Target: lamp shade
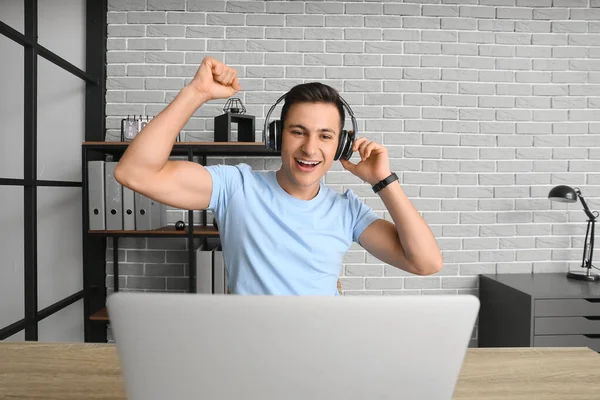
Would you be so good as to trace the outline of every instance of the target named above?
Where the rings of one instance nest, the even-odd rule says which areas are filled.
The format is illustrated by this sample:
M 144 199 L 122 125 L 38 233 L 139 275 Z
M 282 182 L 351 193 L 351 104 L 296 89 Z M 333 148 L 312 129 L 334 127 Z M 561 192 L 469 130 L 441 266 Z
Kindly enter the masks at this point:
M 229 112 L 233 114 L 244 114 L 246 113 L 246 109 L 243 104 L 241 100 L 238 98 L 231 98 L 229 99 L 228 99 L 223 108 L 224 113 L 225 112 Z
M 572 203 L 577 201 L 577 195 L 575 190 L 569 186 L 565 185 L 560 185 L 551 189 L 548 195 L 548 198 L 553 201 L 564 202 Z

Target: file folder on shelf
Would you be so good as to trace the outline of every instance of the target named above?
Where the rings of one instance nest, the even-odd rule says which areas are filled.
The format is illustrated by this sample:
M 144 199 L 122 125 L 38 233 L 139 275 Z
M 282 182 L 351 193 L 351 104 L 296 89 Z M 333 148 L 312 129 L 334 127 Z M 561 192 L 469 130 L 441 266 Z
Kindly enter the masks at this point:
M 134 192 L 135 225 L 137 230 L 151 230 L 151 206 L 149 198 L 137 192 Z
M 215 294 L 223 294 L 227 293 L 226 282 L 226 270 L 223 255 L 222 248 L 219 244 L 213 251 L 213 290 Z
M 228 288 L 227 273 L 222 250 L 220 243 L 220 239 L 211 238 L 207 238 L 205 243 L 196 249 L 196 292 L 201 293 L 224 294 L 228 292 Z
M 135 206 L 134 191 L 126 187 L 123 187 L 123 230 L 136 230 L 135 219 Z
M 137 230 L 155 230 L 167 226 L 167 213 L 165 205 L 142 194 L 134 191 L 135 226 Z
M 210 246 L 205 246 L 203 243 L 196 251 L 196 289 L 197 293 L 208 294 L 212 294 L 212 251 L 210 250 Z
M 167 225 L 167 221 L 166 206 L 158 201 L 149 198 L 150 204 L 150 229 L 157 229 L 163 227 Z
M 89 226 L 90 230 L 106 230 L 105 217 L 105 161 L 89 161 L 87 166 L 88 170 L 88 204 Z
M 115 180 L 114 172 L 118 162 L 114 161 L 107 161 L 105 164 L 105 200 L 106 230 L 123 230 L 123 194 L 122 185 Z

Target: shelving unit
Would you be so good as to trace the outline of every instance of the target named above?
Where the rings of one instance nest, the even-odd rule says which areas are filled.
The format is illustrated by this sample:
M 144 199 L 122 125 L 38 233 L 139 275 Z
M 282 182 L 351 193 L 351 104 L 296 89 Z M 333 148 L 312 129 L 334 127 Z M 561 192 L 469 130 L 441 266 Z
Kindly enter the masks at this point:
M 189 234 L 189 232 L 185 230 L 176 230 L 174 226 L 166 226 L 158 229 L 150 230 L 88 230 L 89 235 L 97 235 L 111 237 L 181 237 Z M 193 229 L 193 235 L 201 237 L 204 236 L 210 236 L 219 237 L 219 232 L 214 227 L 208 226 L 195 226 Z
M 194 223 L 194 210 L 188 210 L 188 223 L 185 230 L 179 231 L 172 226 L 167 226 L 152 230 L 89 230 L 88 199 L 89 198 L 87 163 L 94 160 L 105 160 L 109 154 L 117 162 L 127 148 L 128 142 L 83 142 L 82 147 L 82 178 L 83 246 L 84 262 L 83 269 L 84 291 L 84 308 L 85 342 L 106 342 L 106 323 L 110 321 L 105 306 L 107 296 L 105 267 L 107 238 L 113 238 L 113 259 L 114 291 L 119 291 L 119 266 L 118 253 L 120 237 L 175 237 L 188 239 L 189 293 L 195 293 L 196 262 L 195 258 L 194 239 L 211 238 L 219 237 L 218 229 L 207 225 L 206 209 L 202 213 L 202 217 L 198 224 Z M 194 158 L 198 157 L 202 165 L 206 165 L 208 156 L 248 156 L 275 157 L 281 154 L 267 149 L 263 142 L 179 142 L 174 144 L 170 156 L 187 156 L 188 160 L 194 162 Z

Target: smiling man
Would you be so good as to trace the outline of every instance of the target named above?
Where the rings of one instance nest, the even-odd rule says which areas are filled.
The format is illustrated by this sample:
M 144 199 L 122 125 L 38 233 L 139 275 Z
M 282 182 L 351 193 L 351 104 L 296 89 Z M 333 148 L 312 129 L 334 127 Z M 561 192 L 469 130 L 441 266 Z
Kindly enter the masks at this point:
M 353 242 L 357 242 L 373 255 L 386 263 L 414 274 L 429 275 L 442 269 L 442 258 L 434 236 L 428 226 L 403 192 L 396 175 L 391 172 L 387 151 L 384 146 L 363 138 L 355 139 L 352 150 L 359 152 L 361 160 L 357 164 L 340 157 L 343 168 L 373 186 L 392 217 L 393 223 L 379 217 L 350 190 L 341 194 L 323 184 L 321 179 L 335 161 L 345 118 L 344 106 L 338 92 L 329 86 L 314 82 L 295 86 L 286 95 L 281 114 L 281 168 L 277 171 L 253 171 L 248 164 L 203 166 L 187 161 L 174 161 L 168 159 L 177 135 L 194 112 L 207 101 L 227 98 L 241 90 L 236 71 L 213 58 L 206 57 L 194 78 L 163 111 L 150 122 L 134 139 L 121 159 L 115 173 L 116 179 L 123 185 L 165 204 L 184 209 L 211 209 L 218 222 L 230 289 L 235 294 L 310 295 L 338 295 L 337 282 L 344 256 Z

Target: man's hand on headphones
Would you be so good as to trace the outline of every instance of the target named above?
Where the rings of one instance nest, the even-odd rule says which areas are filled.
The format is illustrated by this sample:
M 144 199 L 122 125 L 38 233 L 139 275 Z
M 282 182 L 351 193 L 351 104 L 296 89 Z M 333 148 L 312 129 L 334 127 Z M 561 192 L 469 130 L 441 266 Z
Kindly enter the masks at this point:
M 374 185 L 391 174 L 390 164 L 387 150 L 383 145 L 370 141 L 363 137 L 355 139 L 352 151 L 358 151 L 360 155 L 361 160 L 356 164 L 342 158 L 340 160 L 344 168 L 353 174 L 369 184 Z
M 195 89 L 200 95 L 204 97 L 204 101 L 216 99 L 225 99 L 230 97 L 236 93 L 241 89 L 237 76 L 237 71 L 221 62 L 213 57 L 207 56 L 203 60 L 193 79 L 189 85 Z

